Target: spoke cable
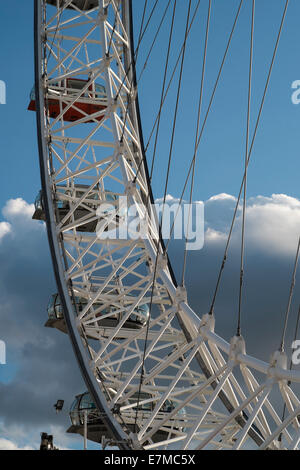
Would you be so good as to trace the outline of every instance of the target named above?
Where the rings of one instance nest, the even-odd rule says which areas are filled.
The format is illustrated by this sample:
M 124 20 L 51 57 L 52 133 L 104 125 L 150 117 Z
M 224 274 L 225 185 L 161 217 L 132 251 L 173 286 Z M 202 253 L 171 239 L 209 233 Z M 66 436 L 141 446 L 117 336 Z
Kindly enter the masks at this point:
M 196 151 L 197 152 L 207 121 L 208 116 L 211 110 L 212 105 L 220 79 L 226 59 L 230 46 L 237 22 L 240 13 L 243 0 L 241 0 L 234 21 L 231 31 L 222 60 L 215 83 L 213 91 L 210 100 L 209 104 L 201 130 L 201 134 L 197 142 Z M 183 199 L 186 189 L 193 167 L 194 161 L 196 158 L 196 154 L 195 152 L 191 161 L 187 175 L 185 181 L 178 206 L 182 204 Z M 166 245 L 166 252 L 170 242 L 171 236 L 173 233 L 176 219 L 178 215 L 179 210 L 177 210 L 172 225 L 170 233 L 170 238 Z
M 199 134 L 200 124 L 200 120 L 202 108 L 203 93 L 205 74 L 208 40 L 211 11 L 211 0 L 209 0 L 207 19 L 203 59 L 202 69 L 202 73 L 200 85 L 200 94 L 199 99 L 197 121 L 195 141 L 194 152 L 192 163 L 192 173 L 190 194 L 189 201 L 189 207 L 187 225 L 187 232 L 185 237 L 184 256 L 182 271 L 182 276 L 181 285 L 184 286 L 185 284 L 185 275 L 187 260 L 187 246 L 189 234 L 189 227 L 191 215 L 191 209 L 193 194 L 195 175 L 196 162 L 197 154 L 197 143 Z
M 118 16 L 116 12 L 112 31 L 110 35 L 110 38 L 109 43 L 107 49 L 106 56 L 109 57 L 110 51 L 110 50 L 112 43 L 113 38 L 117 24 L 117 20 Z M 118 11 L 120 4 L 120 0 L 118 0 L 118 2 L 117 6 L 114 4 L 116 11 Z
M 169 9 L 170 3 L 171 5 L 171 0 L 168 0 L 168 2 L 163 14 L 160 22 L 152 42 L 147 55 L 141 71 L 139 77 L 137 81 L 137 83 L 139 83 L 147 66 L 150 56 L 153 50 L 154 46 L 156 42 L 162 26 L 166 17 L 167 13 Z
M 175 75 L 175 73 L 180 62 L 180 59 L 182 55 L 183 51 L 183 44 L 180 49 L 179 53 L 170 78 L 163 101 L 163 105 L 165 101 L 169 91 Z M 151 130 L 147 143 L 145 147 L 145 152 L 147 152 L 147 150 L 150 144 L 159 116 L 159 110 Z M 194 11 L 188 30 L 188 37 L 197 14 L 200 4 L 201 0 L 198 0 L 197 4 Z
M 191 8 L 191 4 L 192 0 L 189 0 L 186 24 L 185 32 L 184 47 L 182 57 L 179 77 L 177 90 L 176 105 L 175 105 L 171 138 L 170 145 L 168 162 L 164 193 L 164 199 L 162 215 L 161 220 L 159 227 L 159 233 L 161 238 L 161 230 L 163 222 L 164 212 L 164 207 L 166 199 L 169 176 L 171 164 L 173 153 L 173 148 L 175 133 L 178 111 L 181 89 L 184 65 L 186 46 L 188 35 L 188 30 Z M 160 245 L 158 242 L 157 247 L 154 270 L 153 275 L 153 280 L 151 290 L 151 296 L 149 310 L 149 315 L 147 321 L 146 332 L 140 377 L 137 403 L 134 428 L 136 433 L 137 421 L 141 392 L 144 377 L 145 369 L 144 370 L 146 355 L 146 349 L 148 341 L 150 322 L 153 304 L 154 291 L 157 271 L 158 264 L 159 252 Z
M 300 319 L 300 304 L 298 310 L 298 311 L 295 328 L 294 337 L 294 343 L 297 339 L 298 334 Z M 283 409 L 282 417 L 281 421 L 283 422 L 285 419 L 286 410 L 287 406 L 285 401 Z M 292 358 L 291 358 L 289 366 L 289 370 L 292 370 L 293 368 L 293 363 Z M 281 433 L 278 439 L 279 442 L 283 441 L 282 440 L 282 433 Z M 291 383 L 289 380 L 287 384 L 290 388 Z
M 183 43 L 176 63 L 174 68 L 172 72 L 171 78 L 166 89 L 165 85 L 167 73 L 169 58 L 169 51 L 167 57 L 167 62 L 165 62 L 164 73 L 164 77 L 161 96 L 160 104 L 159 108 L 154 125 L 151 131 L 151 135 L 150 140 L 153 136 L 154 131 L 155 129 L 155 140 L 150 171 L 149 178 L 150 183 L 151 183 L 153 175 L 154 166 L 156 154 L 156 149 L 157 141 L 159 130 L 161 117 L 163 106 L 169 90 L 170 86 L 175 75 L 176 70 L 183 52 L 184 43 Z M 190 25 L 189 25 L 187 37 L 188 37 L 191 27 L 196 15 L 201 0 L 198 0 L 198 3 L 195 9 Z M 169 34 L 168 47 L 169 49 L 171 45 L 172 36 L 174 19 L 172 16 L 171 33 Z M 143 159 L 141 159 L 135 177 L 133 181 L 135 183 L 137 179 L 141 169 L 143 163 Z M 145 153 L 146 153 L 150 142 L 149 140 L 145 148 Z M 173 10 L 173 17 L 174 15 L 174 8 Z M 149 202 L 149 195 L 148 200 Z
M 255 11 L 255 0 L 252 0 L 252 13 L 251 28 L 250 51 L 249 78 L 248 85 L 248 97 L 247 120 L 246 137 L 245 160 L 245 169 L 244 190 L 243 199 L 242 222 L 241 251 L 240 260 L 240 277 L 239 290 L 238 313 L 237 336 L 241 336 L 241 330 L 242 296 L 243 292 L 244 270 L 245 244 L 245 233 L 246 211 L 247 184 L 248 168 L 247 162 L 248 158 L 249 142 L 250 124 L 251 102 L 252 80 L 253 56 L 254 31 Z
M 291 304 L 293 296 L 296 279 L 296 275 L 297 271 L 299 257 L 300 245 L 300 238 L 299 236 L 298 243 L 296 253 L 292 278 L 290 289 L 289 297 L 285 315 L 283 329 L 281 341 L 279 350 L 282 352 L 284 351 L 286 333 L 287 329 L 290 311 Z
M 144 30 L 142 32 L 143 22 L 142 22 L 140 29 L 138 43 L 130 63 L 123 78 L 115 97 L 114 100 L 117 101 L 124 84 L 126 80 L 131 69 L 134 68 L 138 58 L 139 50 L 141 44 L 145 34 L 148 28 L 159 0 L 156 0 L 156 1 L 150 13 L 149 17 L 145 26 Z M 132 89 L 132 85 L 131 83 L 131 87 L 130 92 Z
M 282 17 L 280 26 L 275 45 L 271 62 L 265 86 L 256 123 L 254 133 L 248 155 L 246 168 L 248 168 L 252 153 L 256 137 L 264 106 L 267 93 L 274 64 L 277 53 L 278 48 L 289 3 L 289 0 L 286 0 L 284 11 Z M 228 252 L 231 239 L 239 205 L 244 184 L 245 178 L 245 171 L 244 173 L 234 211 L 231 226 L 229 232 L 221 265 L 218 275 L 216 286 L 215 288 L 211 305 L 209 312 L 212 316 L 213 313 L 217 295 L 219 290 L 220 283 L 227 259 Z

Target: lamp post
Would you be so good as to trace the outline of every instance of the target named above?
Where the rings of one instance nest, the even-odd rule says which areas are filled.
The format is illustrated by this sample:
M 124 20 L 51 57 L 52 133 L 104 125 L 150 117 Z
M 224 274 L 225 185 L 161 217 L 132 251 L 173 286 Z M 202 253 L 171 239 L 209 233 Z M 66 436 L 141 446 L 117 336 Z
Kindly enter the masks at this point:
M 59 399 L 54 406 L 54 407 L 56 411 L 56 413 L 58 413 L 62 411 L 64 404 L 64 400 Z
M 88 410 L 84 410 L 84 450 L 87 450 L 87 419 L 88 415 L 87 417 Z

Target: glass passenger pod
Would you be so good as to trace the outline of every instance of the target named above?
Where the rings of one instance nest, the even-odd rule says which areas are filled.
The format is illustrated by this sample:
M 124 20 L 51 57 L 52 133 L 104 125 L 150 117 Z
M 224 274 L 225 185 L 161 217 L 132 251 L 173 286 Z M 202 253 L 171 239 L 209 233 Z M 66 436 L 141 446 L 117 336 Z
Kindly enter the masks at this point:
M 135 329 L 141 328 L 146 325 L 149 315 L 149 304 L 145 304 L 136 307 L 133 311 L 129 317 L 125 322 L 122 328 Z M 120 310 L 112 306 L 107 308 L 102 309 L 100 313 L 96 313 L 95 317 L 100 320 L 96 323 L 100 327 L 110 327 L 115 328 L 122 319 L 124 313 L 113 313 Z M 101 309 L 101 303 L 93 305 L 94 310 Z M 104 317 L 102 321 L 100 317 Z
M 140 403 L 139 408 L 139 410 L 144 411 L 150 411 L 152 412 L 156 406 L 157 402 L 156 400 L 153 400 L 153 396 L 149 393 L 141 392 L 139 397 L 138 393 L 133 394 L 129 399 L 129 403 L 133 404 L 138 402 Z M 162 413 L 171 413 L 175 408 L 175 404 L 172 400 L 168 399 L 163 403 L 163 404 L 159 411 Z M 178 413 L 178 414 L 183 415 L 187 414 L 184 408 L 183 407 Z M 136 410 L 136 407 L 133 407 L 134 410 Z
M 149 393 L 141 392 L 140 395 L 138 393 L 134 393 L 128 400 L 129 404 L 135 404 L 139 403 L 138 411 L 146 416 L 144 416 L 147 420 L 147 415 L 152 414 L 157 404 L 158 399 L 153 399 L 154 397 Z M 175 431 L 185 432 L 186 414 L 185 408 L 181 408 L 174 417 L 170 418 L 169 423 L 167 423 L 163 426 L 166 428 L 172 427 Z M 163 404 L 158 412 L 157 417 L 159 419 L 165 418 L 166 416 L 174 411 L 176 407 L 175 403 L 171 399 L 167 399 Z M 168 433 L 167 431 L 159 430 L 152 438 L 153 442 L 158 442 L 156 441 L 162 440 L 167 437 Z M 136 413 L 137 406 L 133 406 L 132 411 Z
M 100 112 L 106 108 L 107 97 L 105 88 L 102 84 L 92 83 L 77 99 L 73 106 L 72 106 L 62 114 L 63 120 L 69 122 L 75 122 L 85 117 L 85 114 L 90 115 Z M 79 92 L 85 88 L 89 80 L 85 80 L 76 78 L 68 78 L 49 85 L 47 93 L 48 97 L 47 102 L 47 110 L 51 118 L 57 118 L 67 107 L 71 99 L 78 96 Z M 36 105 L 35 88 L 33 88 L 30 95 L 30 102 L 28 108 L 31 111 L 36 111 Z M 99 116 L 96 116 L 94 119 L 99 122 L 104 118 L 104 113 Z M 65 102 L 60 102 L 60 97 L 65 98 Z M 84 121 L 85 122 L 93 122 L 93 119 Z
M 67 433 L 77 434 L 84 435 L 84 426 L 85 414 L 87 419 L 87 438 L 92 441 L 97 442 L 101 442 L 102 436 L 107 436 L 109 431 L 106 427 L 97 409 L 93 400 L 88 392 L 85 393 L 77 396 L 76 397 L 70 409 L 70 415 L 71 425 L 67 431 Z
M 59 329 L 60 331 L 67 332 L 64 318 L 64 314 L 62 305 L 59 294 L 53 294 L 47 307 L 48 319 L 45 326 Z M 137 307 L 124 324 L 123 328 L 135 329 L 140 328 L 146 324 L 149 314 L 149 306 L 146 304 Z M 114 314 L 114 308 L 107 308 L 94 316 L 97 318 L 97 326 L 107 328 L 111 327 L 113 328 L 117 326 L 122 317 L 122 314 Z M 74 311 L 79 313 L 83 311 L 87 304 L 87 300 L 79 297 L 75 297 L 76 306 L 74 304 Z M 101 303 L 97 303 L 93 305 L 94 310 L 101 309 L 102 305 Z M 101 316 L 105 316 L 106 317 L 101 320 Z
M 84 425 L 84 411 L 87 411 L 88 424 L 95 421 L 97 410 L 96 406 L 89 392 L 85 392 L 85 393 L 77 396 L 71 406 L 70 411 L 70 417 L 72 425 L 77 426 Z
M 42 191 L 40 190 L 38 193 L 34 202 L 34 213 L 32 217 L 32 219 L 36 220 L 45 221 L 45 213 L 43 203 Z
M 45 324 L 46 327 L 55 328 L 65 333 L 67 332 L 66 324 L 64 318 L 64 314 L 62 305 L 59 294 L 55 294 L 51 296 L 51 297 L 47 307 L 48 319 Z
M 84 394 L 76 396 L 70 410 L 70 419 L 72 424 L 67 432 L 77 433 L 82 435 L 84 431 L 84 426 L 85 412 L 87 418 L 88 438 L 96 442 L 100 442 L 99 434 L 105 434 L 106 432 L 103 422 L 99 413 L 91 396 L 87 391 Z M 153 411 L 157 403 L 157 400 L 150 401 L 153 397 L 151 394 L 143 392 L 140 395 L 140 401 L 139 411 L 144 413 L 149 416 Z M 172 425 L 173 430 L 184 432 L 186 411 L 183 407 L 178 413 L 176 418 L 170 419 L 170 423 L 164 425 L 165 429 Z M 175 408 L 175 403 L 168 398 L 162 406 L 159 413 L 171 413 Z M 157 442 L 164 439 L 168 436 L 169 432 L 164 430 L 159 430 L 152 437 L 153 442 Z M 125 422 L 130 430 L 134 431 L 134 426 L 127 410 L 123 416 Z M 138 392 L 129 399 L 129 403 L 133 404 L 138 402 Z M 110 388 L 109 391 L 112 397 L 116 394 L 116 391 Z M 132 409 L 135 414 L 136 407 L 132 407 Z M 98 436 L 95 431 L 98 430 Z
M 72 0 L 72 3 L 65 8 L 70 9 L 74 9 L 73 5 L 77 7 L 79 9 L 83 11 L 91 10 L 93 8 L 97 7 L 99 4 L 99 0 Z M 46 0 L 47 4 L 55 6 L 59 5 L 60 9 L 66 2 L 66 0 Z
M 97 216 L 96 212 L 102 203 L 106 204 L 110 207 L 103 211 L 102 212 L 104 218 L 110 210 L 112 211 L 117 207 L 118 199 L 118 195 L 108 190 L 101 193 L 101 202 L 99 198 L 99 192 L 96 190 L 92 190 L 86 197 L 73 213 L 74 221 L 73 218 L 69 218 L 65 221 L 64 226 L 74 222 L 83 221 L 76 226 L 76 230 L 79 232 L 95 232 L 99 221 L 101 220 L 101 216 Z M 76 204 L 84 195 L 88 187 L 84 185 L 78 185 L 73 188 L 69 188 L 65 186 L 57 186 L 56 217 L 60 223 L 67 215 L 71 211 L 70 198 L 72 198 L 73 204 Z M 42 191 L 39 191 L 34 204 L 35 206 L 35 210 L 32 218 L 35 220 L 45 221 L 45 212 Z M 119 216 L 116 214 L 115 224 L 119 224 Z M 86 223 L 84 219 L 95 219 Z

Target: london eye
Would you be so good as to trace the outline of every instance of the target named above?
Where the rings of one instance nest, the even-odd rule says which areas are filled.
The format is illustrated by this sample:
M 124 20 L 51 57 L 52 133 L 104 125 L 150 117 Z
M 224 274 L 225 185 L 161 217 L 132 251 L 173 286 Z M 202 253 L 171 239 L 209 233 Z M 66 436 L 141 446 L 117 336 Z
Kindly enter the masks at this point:
M 30 96 L 29 110 L 36 112 L 41 184 L 41 190 L 36 199 L 34 218 L 45 221 L 57 287 L 49 303 L 47 326 L 69 336 L 87 391 L 76 397 L 71 410 L 71 432 L 82 434 L 87 415 L 88 438 L 99 443 L 106 437 L 123 450 L 206 449 L 298 449 L 300 438 L 300 403 L 297 394 L 300 372 L 290 367 L 285 348 L 285 337 L 294 285 L 292 281 L 282 337 L 277 350 L 270 352 L 270 363 L 248 354 L 242 328 L 243 265 L 248 167 L 287 13 L 289 1 L 284 2 L 252 140 L 249 133 L 255 20 L 255 1 L 238 2 L 215 85 L 201 129 L 200 118 L 210 22 L 213 14 L 212 1 L 206 2 L 205 31 L 201 45 L 203 49 L 202 73 L 198 77 L 200 94 L 194 153 L 186 159 L 191 203 L 198 148 L 240 14 L 246 3 L 249 8 L 249 80 L 246 98 L 246 153 L 237 207 L 243 208 L 238 325 L 232 329 L 232 338 L 229 342 L 215 332 L 214 304 L 227 260 L 231 229 L 209 312 L 196 312 L 189 304 L 185 283 L 186 255 L 182 278 L 178 280 L 168 256 L 168 244 L 163 240 L 161 219 L 155 214 L 152 187 L 152 171 L 143 134 L 143 114 L 139 105 L 139 78 L 136 64 L 140 46 L 158 2 L 152 2 L 147 16 L 145 6 L 138 36 L 134 22 L 135 0 L 34 0 L 35 58 L 35 85 Z M 163 90 L 152 137 L 158 129 L 168 87 L 167 70 L 176 15 L 182 15 L 185 21 L 181 38 L 176 38 L 178 88 L 174 94 L 175 114 L 171 117 L 175 139 L 182 73 L 188 54 L 188 39 L 200 2 L 171 0 L 159 6 L 161 22 L 154 29 L 152 45 L 157 41 L 159 31 L 168 19 L 168 28 L 161 67 Z M 135 209 L 139 236 L 122 235 L 128 206 Z M 168 155 L 157 155 L 171 164 L 173 138 Z M 166 203 L 168 175 L 162 183 Z M 299 245 L 293 272 L 295 278 L 299 252 Z

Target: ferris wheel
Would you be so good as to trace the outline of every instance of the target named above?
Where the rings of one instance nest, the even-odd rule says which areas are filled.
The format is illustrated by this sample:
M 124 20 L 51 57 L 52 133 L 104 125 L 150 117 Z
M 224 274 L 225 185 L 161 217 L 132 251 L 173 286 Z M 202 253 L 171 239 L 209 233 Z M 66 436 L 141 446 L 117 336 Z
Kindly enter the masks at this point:
M 69 335 L 88 392 L 77 398 L 72 408 L 74 432 L 81 432 L 83 424 L 79 410 L 89 410 L 88 418 L 89 438 L 100 443 L 103 436 L 123 449 L 197 449 L 298 449 L 300 440 L 300 402 L 292 387 L 300 382 L 300 372 L 289 368 L 283 341 L 268 363 L 247 354 L 245 342 L 239 329 L 229 343 L 215 333 L 213 307 L 209 313 L 194 312 L 189 305 L 184 283 L 177 283 L 162 237 L 160 221 L 154 211 L 150 177 L 143 138 L 137 88 L 136 64 L 137 52 L 148 24 L 145 16 L 136 47 L 133 38 L 133 2 L 129 0 L 35 0 L 35 86 L 32 92 L 29 109 L 36 112 L 42 189 L 36 201 L 34 218 L 46 221 L 50 248 L 58 290 L 50 300 L 48 325 Z M 125 226 L 127 206 L 136 208 L 140 237 L 117 236 Z M 190 8 L 177 67 L 182 70 L 188 36 L 194 18 Z M 271 73 L 288 5 L 286 1 L 268 78 Z M 245 193 L 250 144 L 248 145 L 240 196 Z M 162 14 L 174 16 L 176 2 L 165 2 Z M 209 0 L 205 43 L 207 39 L 211 5 Z M 232 36 L 242 5 L 241 0 L 229 40 Z M 250 48 L 250 79 L 252 53 Z

